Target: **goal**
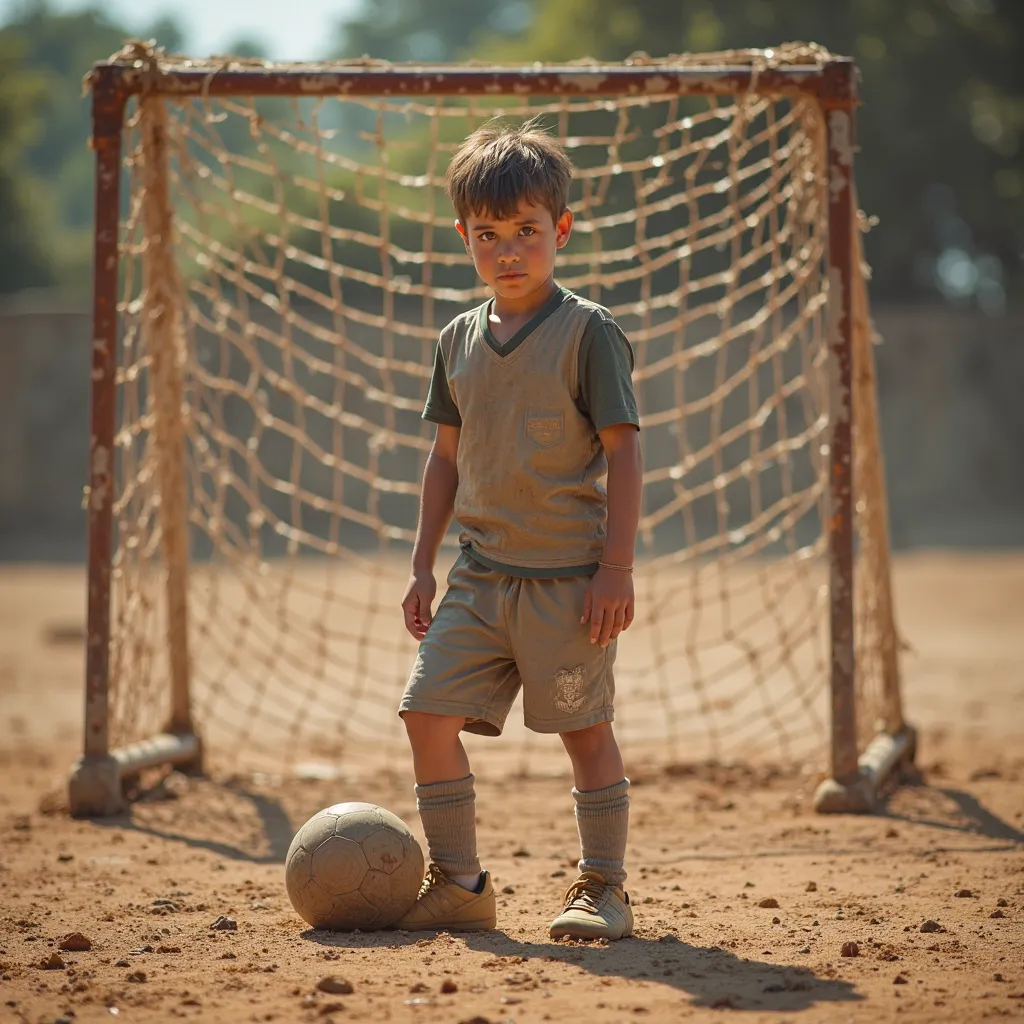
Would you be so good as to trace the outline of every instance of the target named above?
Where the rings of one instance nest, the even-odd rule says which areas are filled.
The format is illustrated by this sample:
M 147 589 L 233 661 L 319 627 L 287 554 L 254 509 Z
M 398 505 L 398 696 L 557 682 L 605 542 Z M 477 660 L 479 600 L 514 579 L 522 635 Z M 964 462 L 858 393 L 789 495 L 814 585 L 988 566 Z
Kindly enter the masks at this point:
M 853 176 L 856 67 L 814 46 L 561 66 L 399 66 L 370 61 L 308 65 L 189 61 L 135 43 L 91 72 L 97 180 L 90 476 L 85 498 L 89 535 L 85 748 L 69 782 L 74 814 L 110 814 L 123 806 L 124 782 L 150 766 L 211 761 L 256 770 L 365 770 L 390 766 L 406 745 L 395 708 L 414 654 L 399 609 L 431 426 L 420 418 L 439 328 L 487 296 L 458 240 L 442 183 L 449 155 L 485 119 L 536 117 L 565 144 L 577 168 L 571 199 L 576 228 L 558 266 L 560 283 L 609 308 L 632 340 L 646 464 L 636 577 L 637 620 L 619 642 L 616 728 L 629 764 L 711 761 L 794 767 L 818 781 L 819 810 L 867 810 L 900 761 L 913 755 L 913 732 L 903 723 L 870 332 Z M 551 747 L 510 720 L 506 742 L 481 741 L 473 763 L 535 772 Z M 439 583 L 458 546 L 453 530 L 442 552 Z

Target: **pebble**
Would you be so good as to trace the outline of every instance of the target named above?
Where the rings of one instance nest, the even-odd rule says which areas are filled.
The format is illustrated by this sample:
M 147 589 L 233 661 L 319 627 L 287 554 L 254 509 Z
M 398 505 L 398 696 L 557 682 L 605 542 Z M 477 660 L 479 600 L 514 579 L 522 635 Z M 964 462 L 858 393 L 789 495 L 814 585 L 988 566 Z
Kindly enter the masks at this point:
M 443 981 L 440 988 L 440 991 L 445 994 L 450 994 L 458 991 L 458 984 L 453 980 L 449 978 Z
M 352 994 L 354 990 L 353 985 L 347 979 L 339 978 L 332 976 L 326 976 L 318 982 L 316 987 L 321 991 L 330 994 Z
M 217 917 L 215 921 L 210 924 L 208 928 L 215 930 L 237 930 L 237 920 L 222 915 Z
M 505 894 L 510 895 L 515 893 L 514 887 L 510 885 L 505 885 L 501 891 Z
M 995 919 L 1001 919 L 1006 917 L 1004 911 L 1000 909 L 995 909 L 989 916 L 990 918 Z
M 955 898 L 972 898 L 974 894 L 971 889 L 961 889 L 955 893 Z
M 757 903 L 757 907 L 768 909 L 775 908 L 779 908 L 779 902 L 773 897 L 766 897 Z
M 92 950 L 92 943 L 90 939 L 80 932 L 72 932 L 61 937 L 58 944 L 60 950 L 72 952 L 85 952 Z
M 815 881 L 810 881 L 806 883 L 805 892 L 817 892 L 817 885 Z
M 133 983 L 145 983 L 147 979 L 146 973 L 141 970 L 136 970 L 131 972 L 126 976 L 126 980 Z
M 942 926 L 938 922 L 929 919 L 922 923 L 919 930 L 923 933 L 928 933 L 939 932 L 943 930 Z
M 65 961 L 61 958 L 57 952 L 52 952 L 49 957 L 40 961 L 38 965 L 41 969 L 48 970 L 57 970 L 64 969 L 66 965 Z
M 859 945 L 855 942 L 844 942 L 839 953 L 843 957 L 855 957 L 859 956 Z

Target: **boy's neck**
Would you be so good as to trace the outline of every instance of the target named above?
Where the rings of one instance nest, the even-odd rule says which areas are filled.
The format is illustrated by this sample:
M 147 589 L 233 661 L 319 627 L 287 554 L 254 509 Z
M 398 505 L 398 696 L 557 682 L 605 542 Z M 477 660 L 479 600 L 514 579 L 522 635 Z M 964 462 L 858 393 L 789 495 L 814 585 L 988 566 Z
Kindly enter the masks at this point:
M 521 323 L 528 321 L 548 303 L 558 290 L 558 286 L 551 275 L 542 285 L 525 295 L 506 298 L 496 293 L 492 305 L 491 315 L 503 322 L 517 321 Z

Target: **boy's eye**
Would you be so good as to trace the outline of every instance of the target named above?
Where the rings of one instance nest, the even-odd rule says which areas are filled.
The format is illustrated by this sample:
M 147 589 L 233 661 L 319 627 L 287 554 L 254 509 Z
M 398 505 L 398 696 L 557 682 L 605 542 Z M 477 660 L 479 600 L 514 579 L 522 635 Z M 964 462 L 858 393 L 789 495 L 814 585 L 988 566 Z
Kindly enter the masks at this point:
M 477 237 L 479 241 L 490 241 L 496 237 L 494 231 L 486 231 L 479 233 Z
M 521 228 L 520 234 L 527 236 L 535 234 L 535 230 L 532 226 L 526 225 Z

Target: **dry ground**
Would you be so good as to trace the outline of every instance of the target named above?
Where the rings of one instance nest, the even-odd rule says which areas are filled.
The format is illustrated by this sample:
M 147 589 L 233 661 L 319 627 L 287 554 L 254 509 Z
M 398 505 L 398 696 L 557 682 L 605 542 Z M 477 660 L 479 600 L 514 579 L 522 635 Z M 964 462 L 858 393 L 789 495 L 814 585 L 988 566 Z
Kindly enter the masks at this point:
M 328 803 L 357 797 L 383 803 L 417 826 L 405 765 L 360 781 L 230 773 L 213 762 L 210 777 L 157 785 L 122 818 L 101 822 L 72 821 L 60 810 L 59 785 L 77 744 L 81 647 L 81 578 L 68 570 L 0 570 L 0 1021 L 365 1021 L 480 1022 L 693 1020 L 794 1021 L 968 1021 L 1024 1015 L 1024 557 L 921 556 L 899 559 L 896 574 L 899 619 L 913 650 L 905 657 L 907 716 L 921 726 L 921 781 L 892 793 L 882 813 L 872 817 L 815 817 L 808 809 L 813 780 L 795 771 L 704 766 L 645 767 L 635 760 L 629 886 L 637 912 L 637 937 L 609 946 L 548 941 L 545 928 L 571 875 L 576 845 L 567 775 L 561 761 L 545 760 L 537 777 L 526 781 L 497 770 L 479 772 L 480 847 L 501 891 L 498 931 L 483 935 L 329 934 L 305 930 L 283 893 L 281 863 L 292 832 L 309 814 Z M 61 936 L 77 930 L 89 938 L 91 950 L 59 953 L 60 963 L 48 968 Z M 325 994 L 316 984 L 329 975 L 351 982 L 350 994 Z M 237 931 L 210 930 L 219 914 L 237 919 Z M 858 956 L 841 955 L 846 943 L 857 943 Z

